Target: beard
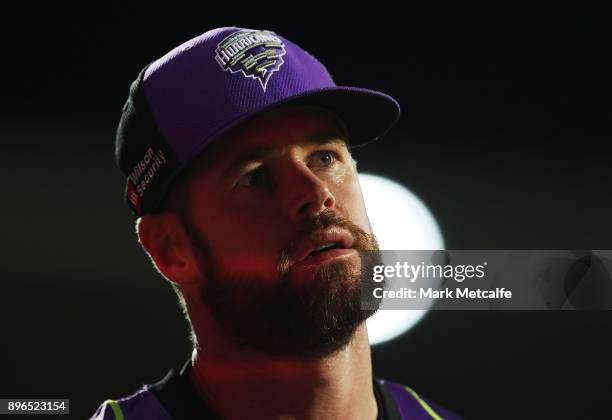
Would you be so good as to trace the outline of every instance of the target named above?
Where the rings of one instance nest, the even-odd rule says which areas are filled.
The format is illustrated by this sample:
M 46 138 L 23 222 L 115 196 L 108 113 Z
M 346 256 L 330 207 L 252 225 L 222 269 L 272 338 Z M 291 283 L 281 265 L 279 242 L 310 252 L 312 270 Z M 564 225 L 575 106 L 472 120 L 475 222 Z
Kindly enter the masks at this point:
M 332 210 L 327 210 L 306 221 L 296 242 L 308 237 L 315 231 L 331 227 L 338 227 L 350 232 L 355 241 L 352 247 L 359 252 L 359 264 L 351 263 L 352 258 L 344 258 L 325 264 L 312 271 L 312 278 L 307 281 L 296 281 L 292 277 L 290 251 L 294 244 L 282 251 L 276 267 L 276 279 L 258 279 L 254 273 L 245 273 L 243 266 L 239 275 L 232 268 L 224 270 L 202 236 L 194 229 L 189 229 L 192 243 L 196 251 L 200 268 L 206 279 L 199 291 L 199 297 L 207 307 L 226 338 L 236 347 L 278 357 L 320 358 L 339 351 L 348 345 L 358 326 L 377 311 L 379 302 L 371 303 L 364 309 L 362 303 L 362 280 L 365 273 L 371 273 L 374 265 L 383 264 L 375 235 L 368 233 L 350 221 L 337 215 Z M 255 260 L 251 255 L 248 261 Z

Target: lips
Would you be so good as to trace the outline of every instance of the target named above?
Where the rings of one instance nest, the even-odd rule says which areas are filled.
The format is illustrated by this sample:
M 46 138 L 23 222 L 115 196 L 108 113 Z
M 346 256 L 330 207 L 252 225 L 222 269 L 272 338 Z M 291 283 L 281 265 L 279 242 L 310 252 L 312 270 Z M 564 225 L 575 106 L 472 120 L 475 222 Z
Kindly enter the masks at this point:
M 322 254 L 339 250 L 347 250 L 353 247 L 355 240 L 349 232 L 343 229 L 335 227 L 317 231 L 298 244 L 293 255 L 294 261 L 299 262 L 307 260 Z

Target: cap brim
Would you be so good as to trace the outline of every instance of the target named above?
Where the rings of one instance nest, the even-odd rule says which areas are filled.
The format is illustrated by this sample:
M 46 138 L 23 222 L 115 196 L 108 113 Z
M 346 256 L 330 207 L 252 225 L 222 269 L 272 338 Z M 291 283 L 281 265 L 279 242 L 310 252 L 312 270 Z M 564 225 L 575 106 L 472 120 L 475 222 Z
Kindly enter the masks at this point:
M 294 96 L 289 96 L 268 106 L 248 112 L 220 127 L 200 144 L 195 147 L 192 152 L 194 156 L 200 153 L 224 134 L 250 119 L 270 110 L 283 106 L 292 105 L 302 105 L 320 107 L 330 111 L 340 118 L 348 130 L 350 147 L 361 146 L 377 140 L 389 131 L 398 120 L 400 115 L 400 107 L 396 100 L 382 92 L 361 88 L 345 86 L 336 86 L 306 91 Z
M 321 107 L 334 113 L 343 121 L 349 131 L 351 147 L 364 145 L 380 138 L 390 130 L 400 117 L 400 105 L 391 97 L 383 93 L 367 89 L 352 87 L 338 86 L 307 92 L 275 104 L 275 107 L 284 105 L 295 104 Z

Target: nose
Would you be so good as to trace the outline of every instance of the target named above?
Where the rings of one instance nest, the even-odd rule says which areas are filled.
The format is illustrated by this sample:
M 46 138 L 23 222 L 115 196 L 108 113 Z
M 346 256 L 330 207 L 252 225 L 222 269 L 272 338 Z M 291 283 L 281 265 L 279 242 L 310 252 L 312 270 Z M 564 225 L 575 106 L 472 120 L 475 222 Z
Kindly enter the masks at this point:
M 314 173 L 305 165 L 298 165 L 292 169 L 292 176 L 288 179 L 284 190 L 286 191 L 286 207 L 292 221 L 297 221 L 318 214 L 324 210 L 335 207 L 335 199 L 329 188 L 328 184 Z

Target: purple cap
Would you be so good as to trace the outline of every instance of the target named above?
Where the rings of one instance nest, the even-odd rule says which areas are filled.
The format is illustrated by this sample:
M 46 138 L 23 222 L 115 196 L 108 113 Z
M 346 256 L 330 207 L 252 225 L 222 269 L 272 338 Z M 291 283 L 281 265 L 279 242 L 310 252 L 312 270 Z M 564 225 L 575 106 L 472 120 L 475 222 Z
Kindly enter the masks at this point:
M 232 127 L 266 110 L 285 104 L 298 104 L 322 107 L 337 115 L 347 127 L 351 146 L 376 140 L 389 130 L 399 117 L 399 106 L 393 98 L 382 93 L 362 88 L 337 86 L 325 67 L 314 57 L 296 45 L 270 31 L 230 27 L 211 30 L 182 44 L 147 66 L 133 83 L 119 123 L 116 140 L 116 162 L 127 178 L 126 199 L 136 217 L 156 211 L 174 177 L 213 141 Z

